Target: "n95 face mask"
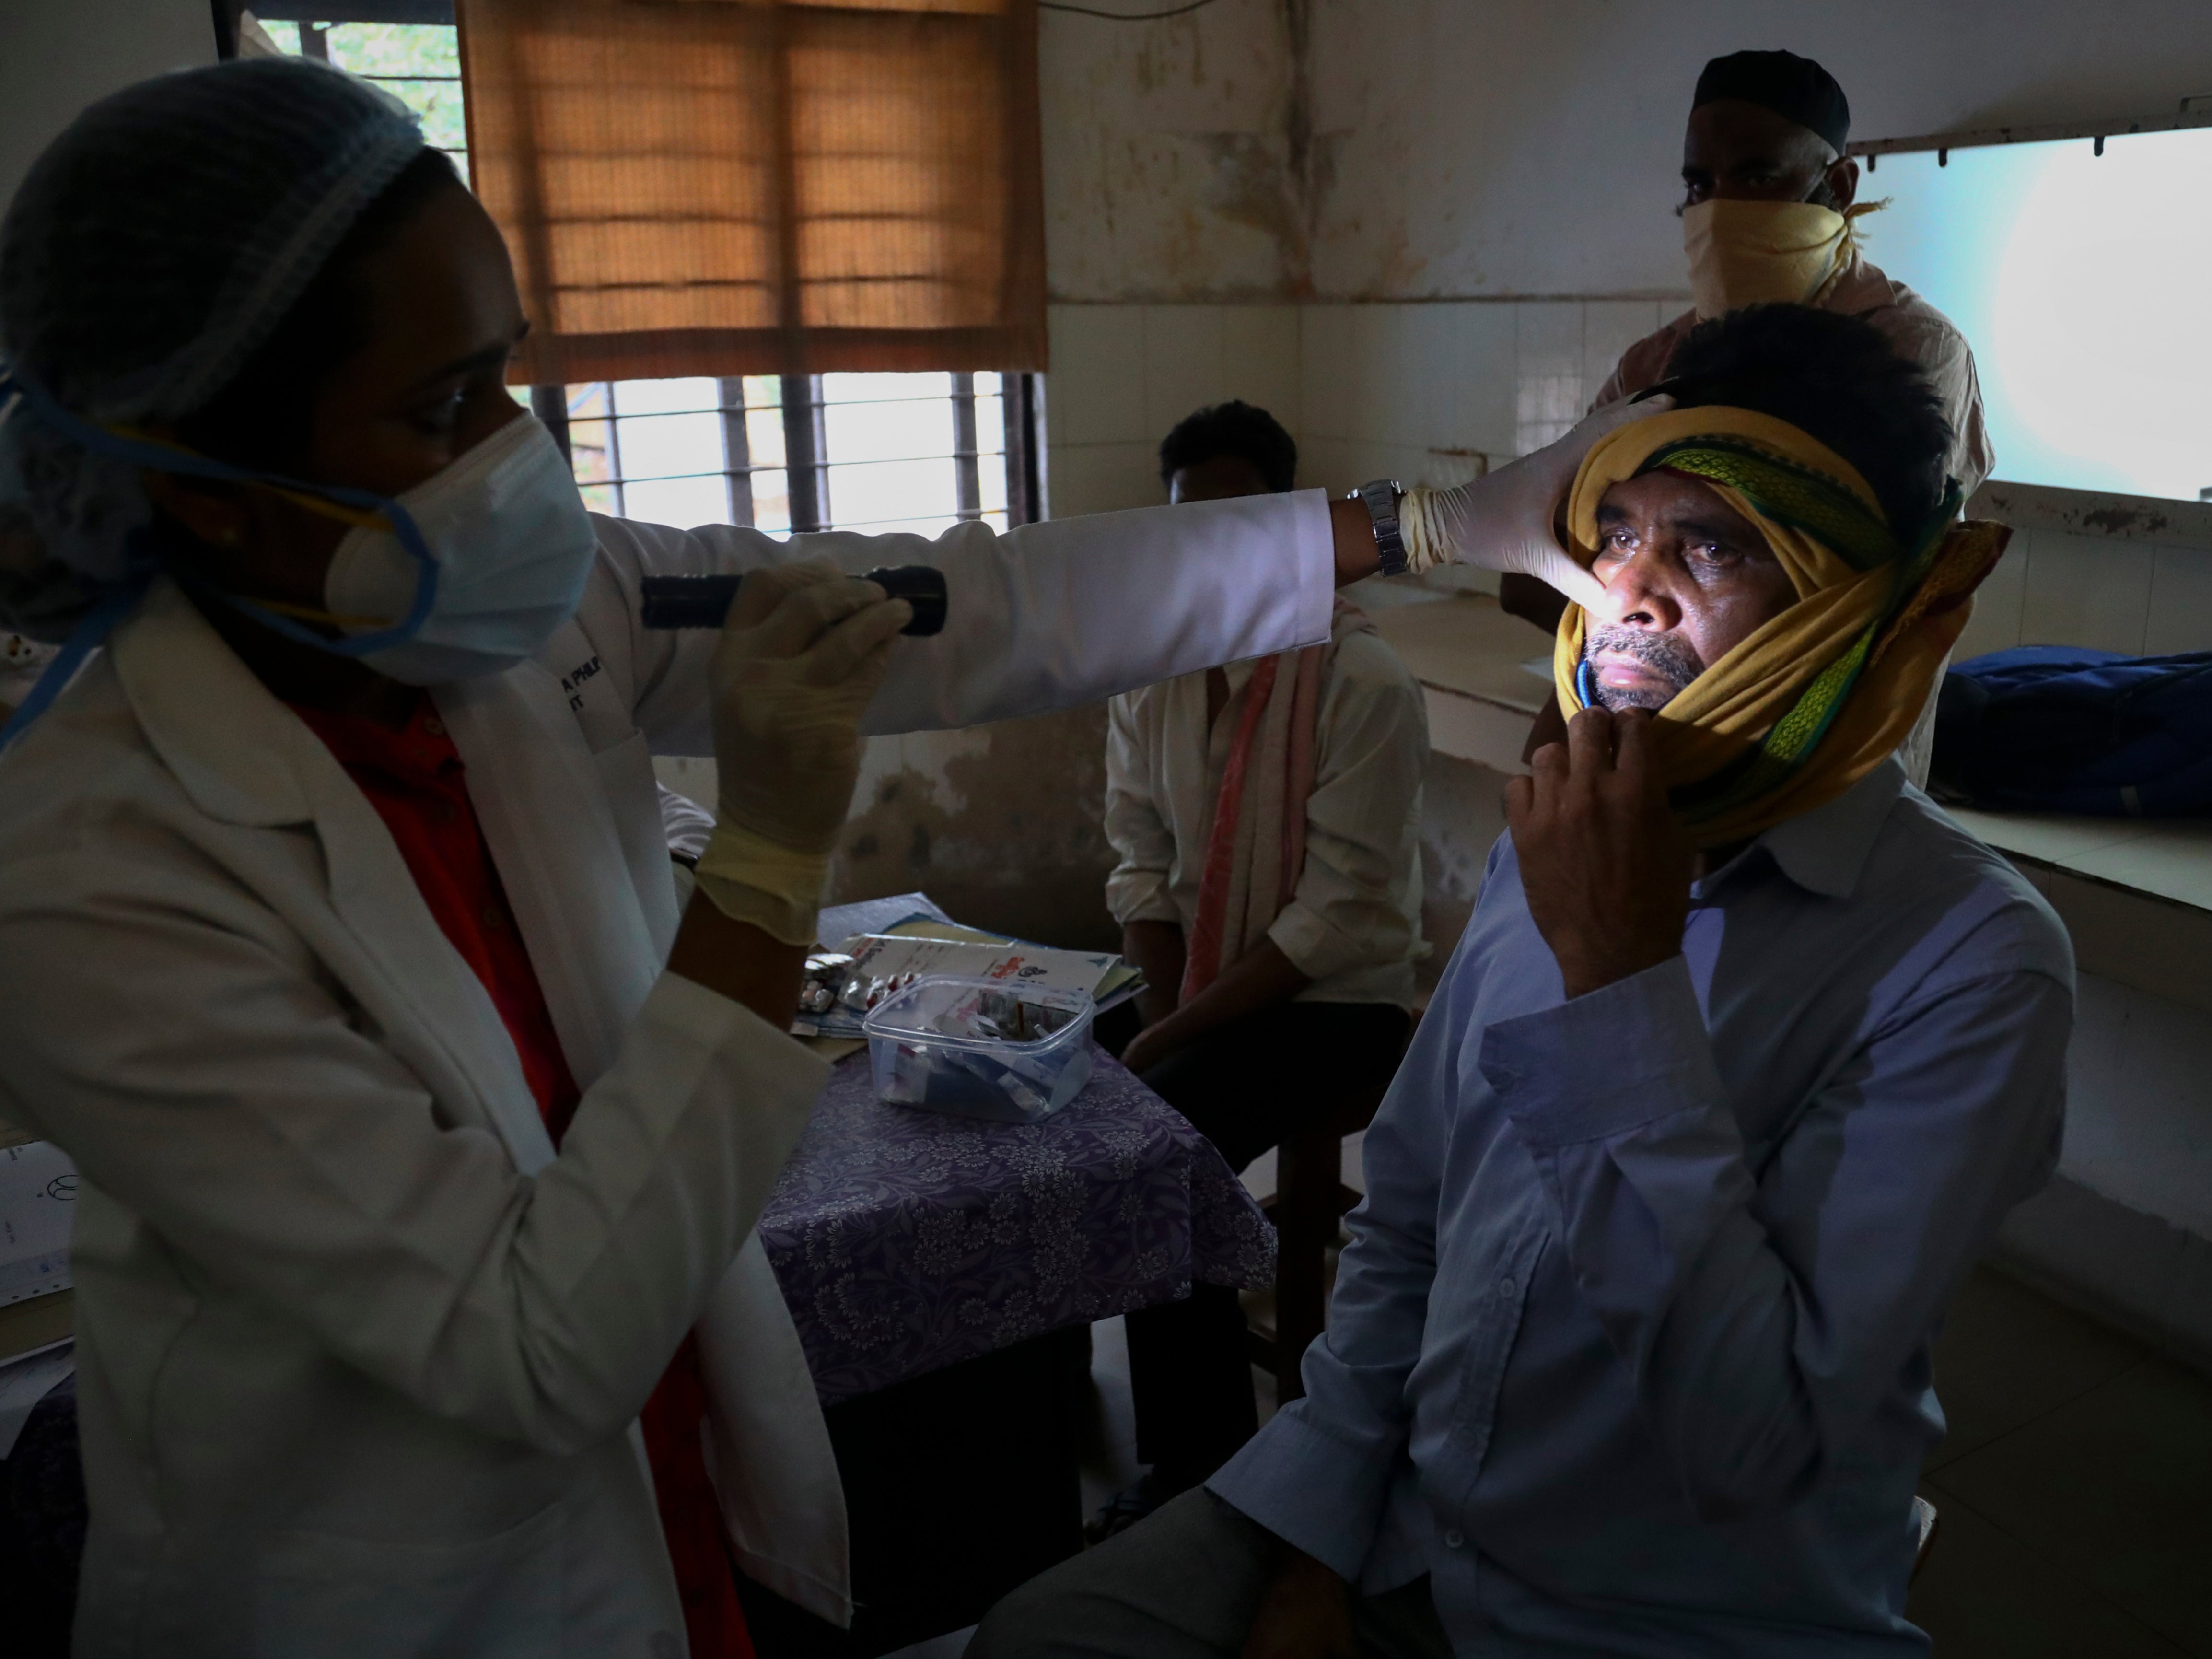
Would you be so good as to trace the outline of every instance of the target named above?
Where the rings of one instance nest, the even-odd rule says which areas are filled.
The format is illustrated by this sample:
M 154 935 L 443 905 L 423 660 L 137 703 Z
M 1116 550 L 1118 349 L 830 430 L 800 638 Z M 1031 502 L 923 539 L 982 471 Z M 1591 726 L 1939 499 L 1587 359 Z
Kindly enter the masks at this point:
M 111 430 L 73 414 L 21 369 L 0 360 L 0 417 L 42 421 L 88 451 L 160 473 L 265 485 L 350 524 L 325 575 L 326 616 L 222 591 L 183 562 L 168 566 L 191 591 L 228 605 L 281 635 L 312 647 L 356 659 L 403 683 L 430 684 L 501 671 L 537 653 L 577 608 L 596 553 L 596 538 L 566 461 L 547 428 L 523 413 L 423 483 L 394 500 L 357 487 L 311 482 L 234 465 L 124 430 Z M 144 593 L 161 566 L 147 561 L 95 601 L 78 623 L 64 648 L 0 732 L 2 746 L 34 719 Z
M 404 683 L 428 685 L 498 672 L 534 655 L 577 609 L 598 542 L 566 460 L 549 430 L 532 416 L 514 419 L 423 483 L 396 498 L 422 545 L 410 550 L 398 530 L 398 514 L 386 515 L 391 526 L 357 525 L 348 532 L 333 557 L 325 579 L 325 605 L 356 641 L 403 629 L 418 610 L 426 557 L 434 567 L 434 587 L 427 609 L 403 639 L 352 653 L 368 666 Z

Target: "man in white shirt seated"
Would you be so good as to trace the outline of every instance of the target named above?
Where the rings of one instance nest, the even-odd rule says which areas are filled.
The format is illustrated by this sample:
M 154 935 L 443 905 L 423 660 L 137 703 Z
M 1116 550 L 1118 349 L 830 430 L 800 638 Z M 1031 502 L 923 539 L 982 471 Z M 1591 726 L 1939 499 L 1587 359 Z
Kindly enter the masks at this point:
M 1139 1007 L 1146 1022 L 1121 1058 L 1213 1142 L 1236 1169 L 1390 1078 L 1406 1042 L 1421 944 L 1419 829 L 1428 740 L 1421 689 L 1358 609 L 1340 599 L 1328 644 L 1187 675 L 1115 698 L 1110 706 L 1105 830 L 1120 858 L 1108 884 L 1108 902 L 1150 987 Z M 1207 1476 L 1255 1432 L 1256 1419 L 1243 1317 L 1233 1291 L 1200 1283 L 1188 1299 L 1130 1316 L 1127 1324 L 1140 1459 L 1152 1467 L 1144 1483 L 1109 1504 L 1093 1531 L 1104 1536 Z M 1200 410 L 1175 427 L 1160 447 L 1162 477 L 1176 503 L 1289 491 L 1296 468 L 1295 442 L 1266 412 L 1235 401 Z
M 1568 611 L 1553 658 L 1570 735 L 1513 784 L 1476 911 L 1364 1145 L 1367 1194 L 1341 1261 L 1327 1334 L 1305 1356 L 1307 1389 L 1207 1485 L 1007 1598 L 984 1623 L 969 1659 L 1336 1656 L 1885 1656 L 1928 1652 L 1904 1612 L 1920 1462 L 1943 1431 L 1929 1347 L 1948 1301 L 2008 1210 L 2044 1182 L 2057 1156 L 2072 1004 L 2071 951 L 2057 919 L 2020 875 L 1906 784 L 1893 757 L 2002 540 L 1996 526 L 1954 526 L 1935 394 L 1869 323 L 1789 305 L 1741 310 L 1692 334 L 1673 360 L 1674 410 L 1619 428 L 1589 450 L 1564 504 L 1569 550 L 1606 583 L 1593 611 Z

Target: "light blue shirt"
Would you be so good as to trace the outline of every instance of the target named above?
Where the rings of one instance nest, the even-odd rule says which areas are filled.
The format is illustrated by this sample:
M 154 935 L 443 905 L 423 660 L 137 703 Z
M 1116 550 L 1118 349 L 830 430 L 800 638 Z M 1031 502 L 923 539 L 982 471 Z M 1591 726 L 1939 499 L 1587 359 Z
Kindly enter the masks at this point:
M 1948 1300 L 2008 1209 L 2043 1183 L 2057 1158 L 2074 977 L 2069 942 L 2053 913 L 2008 864 L 1943 816 L 1890 762 L 1827 806 L 1776 828 L 1694 889 L 1680 957 L 1571 1001 L 1528 912 L 1509 837 L 1494 848 L 1479 905 L 1364 1146 L 1368 1198 L 1353 1216 L 1325 1336 L 1305 1357 L 1307 1398 L 1283 1410 L 1210 1485 L 1223 1498 L 1372 1593 L 1430 1572 L 1437 1610 L 1460 1655 L 1771 1656 L 1925 1653 L 1927 1638 L 1903 1618 L 1917 1471 L 1942 1431 L 1929 1347 Z

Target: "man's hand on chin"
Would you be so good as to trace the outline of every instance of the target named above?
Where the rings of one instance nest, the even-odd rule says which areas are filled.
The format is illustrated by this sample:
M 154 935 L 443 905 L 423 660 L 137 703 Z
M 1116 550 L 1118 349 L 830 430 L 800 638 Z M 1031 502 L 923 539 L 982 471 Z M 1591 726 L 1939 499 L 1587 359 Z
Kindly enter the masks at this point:
M 1358 1659 L 1359 1649 L 1352 1618 L 1349 1589 L 1345 1580 L 1310 1556 L 1285 1546 L 1282 1560 L 1263 1595 L 1244 1647 L 1242 1659 Z
M 1530 914 L 1560 966 L 1567 998 L 1577 998 L 1662 963 L 1680 951 L 1694 854 L 1669 808 L 1650 756 L 1648 714 L 1589 708 L 1573 717 L 1565 744 L 1549 744 L 1533 756 L 1531 775 L 1512 779 L 1505 793 L 1507 815 Z

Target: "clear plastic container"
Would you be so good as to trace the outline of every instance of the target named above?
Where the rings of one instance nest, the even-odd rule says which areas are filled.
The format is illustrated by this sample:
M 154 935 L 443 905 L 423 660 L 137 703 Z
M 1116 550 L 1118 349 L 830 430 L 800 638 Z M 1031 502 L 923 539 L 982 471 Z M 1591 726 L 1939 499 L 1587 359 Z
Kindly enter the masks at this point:
M 875 1091 L 883 1101 L 954 1115 L 1012 1122 L 1036 1122 L 1058 1111 L 1082 1089 L 1092 1071 L 1094 1002 L 1091 994 L 1001 980 L 937 975 L 922 978 L 884 1000 L 867 1014 L 862 1027 L 869 1041 Z

